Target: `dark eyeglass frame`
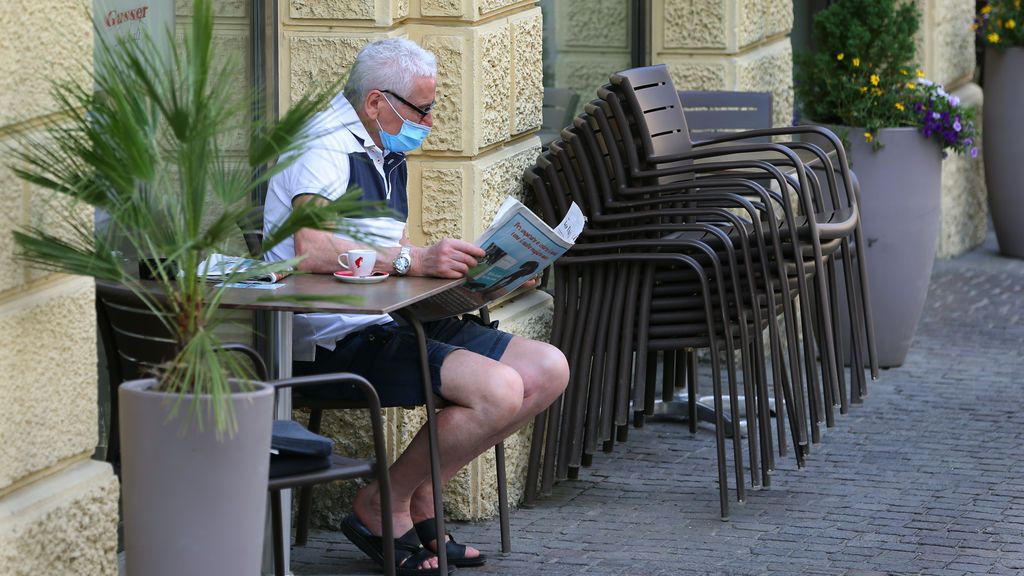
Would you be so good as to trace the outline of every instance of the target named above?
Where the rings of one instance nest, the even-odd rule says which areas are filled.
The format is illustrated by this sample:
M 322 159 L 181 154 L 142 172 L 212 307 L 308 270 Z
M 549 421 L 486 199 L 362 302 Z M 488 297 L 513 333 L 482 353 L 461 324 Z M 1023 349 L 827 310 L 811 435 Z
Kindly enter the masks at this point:
M 412 109 L 420 115 L 419 121 L 422 121 L 427 115 L 431 114 L 435 103 L 433 102 L 424 108 L 422 108 L 410 102 L 401 96 L 387 89 L 381 89 L 380 92 L 394 96 L 398 101 Z

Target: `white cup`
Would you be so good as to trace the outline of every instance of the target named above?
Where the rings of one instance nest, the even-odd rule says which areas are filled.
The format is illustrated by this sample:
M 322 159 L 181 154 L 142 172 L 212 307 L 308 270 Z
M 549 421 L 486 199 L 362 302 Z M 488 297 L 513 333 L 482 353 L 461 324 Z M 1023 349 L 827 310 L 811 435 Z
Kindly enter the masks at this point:
M 366 277 L 372 274 L 376 259 L 377 254 L 374 250 L 360 249 L 356 249 L 340 254 L 337 258 L 338 262 L 343 268 L 352 272 L 353 276 L 358 277 Z

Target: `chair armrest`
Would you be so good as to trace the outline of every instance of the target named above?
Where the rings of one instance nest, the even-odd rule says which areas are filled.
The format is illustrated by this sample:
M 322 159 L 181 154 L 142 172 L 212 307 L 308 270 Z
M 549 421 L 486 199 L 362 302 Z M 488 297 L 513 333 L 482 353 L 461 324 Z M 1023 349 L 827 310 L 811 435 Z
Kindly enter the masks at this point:
M 381 409 L 379 397 L 372 385 L 363 377 L 352 373 L 341 372 L 337 373 L 320 374 L 297 377 L 270 382 L 276 390 L 286 388 L 297 388 L 314 385 L 337 384 L 352 384 L 362 392 L 373 412 L 379 413 Z
M 248 346 L 240 343 L 228 343 L 221 346 L 220 350 L 242 354 L 252 361 L 257 379 L 263 381 L 268 380 L 268 370 L 264 361 L 260 355 L 255 350 Z

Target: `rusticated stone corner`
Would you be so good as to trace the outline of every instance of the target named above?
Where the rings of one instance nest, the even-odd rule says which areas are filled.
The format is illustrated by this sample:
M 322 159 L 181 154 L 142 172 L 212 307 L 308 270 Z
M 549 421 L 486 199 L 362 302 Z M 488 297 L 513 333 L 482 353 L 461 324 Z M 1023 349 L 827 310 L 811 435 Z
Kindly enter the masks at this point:
M 466 181 L 466 170 L 461 167 L 430 167 L 430 163 L 425 163 L 422 171 L 421 184 L 423 192 L 422 209 L 422 229 L 425 240 L 428 244 L 436 242 L 446 237 L 459 238 L 465 237 L 462 218 L 465 208 L 463 198 Z
M 780 126 L 792 125 L 793 92 L 792 85 L 792 50 L 790 42 L 776 42 L 740 58 L 736 63 L 736 90 L 745 91 L 770 91 L 773 97 L 773 125 Z
M 668 59 L 666 62 L 670 75 L 677 90 L 721 90 L 727 88 L 728 66 L 727 61 L 719 59 Z
M 368 42 L 379 38 L 379 36 L 291 36 L 288 41 L 290 67 L 289 76 L 289 88 L 291 100 L 295 100 L 313 91 L 326 88 L 347 73 L 360 49 Z
M 474 237 L 483 231 L 492 220 L 501 204 L 507 196 L 513 196 L 522 201 L 524 197 L 522 178 L 524 170 L 535 161 L 540 151 L 539 140 L 535 138 L 530 139 L 485 155 L 477 161 L 478 179 L 475 196 L 477 207 L 474 224 L 478 229 L 472 231 Z
M 291 18 L 300 19 L 330 19 L 353 20 L 375 20 L 375 0 L 289 0 L 289 14 Z
M 464 4 L 462 0 L 421 0 L 420 5 L 420 11 L 423 16 L 428 17 L 464 17 Z
M 513 96 L 514 104 L 511 129 L 512 134 L 518 134 L 539 128 L 542 122 L 543 92 L 542 36 L 542 20 L 540 8 L 531 11 L 510 19 L 512 35 L 512 55 L 514 76 L 513 83 Z
M 510 135 L 510 117 L 509 110 L 512 100 L 512 72 L 511 30 L 506 20 L 481 28 L 477 40 L 478 44 L 475 53 L 475 74 L 479 87 L 476 95 L 478 111 L 476 138 L 476 148 L 483 148 L 507 140 Z
M 464 150 L 467 130 L 466 96 L 464 92 L 466 68 L 466 38 L 460 35 L 435 35 L 427 34 L 421 40 L 423 47 L 435 54 L 438 64 L 437 89 L 434 112 L 435 124 L 423 147 L 424 151 L 443 151 L 460 152 Z
M 723 49 L 727 47 L 727 18 L 725 0 L 664 0 L 664 20 L 662 44 L 667 49 Z

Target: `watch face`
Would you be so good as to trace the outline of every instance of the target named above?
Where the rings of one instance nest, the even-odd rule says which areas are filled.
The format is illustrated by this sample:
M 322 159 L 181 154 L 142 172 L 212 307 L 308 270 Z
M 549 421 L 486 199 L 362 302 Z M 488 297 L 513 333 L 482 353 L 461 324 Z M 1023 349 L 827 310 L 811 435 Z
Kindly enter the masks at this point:
M 400 255 L 394 260 L 393 265 L 396 271 L 400 274 L 406 274 L 410 267 L 410 261 L 409 257 L 404 255 Z

